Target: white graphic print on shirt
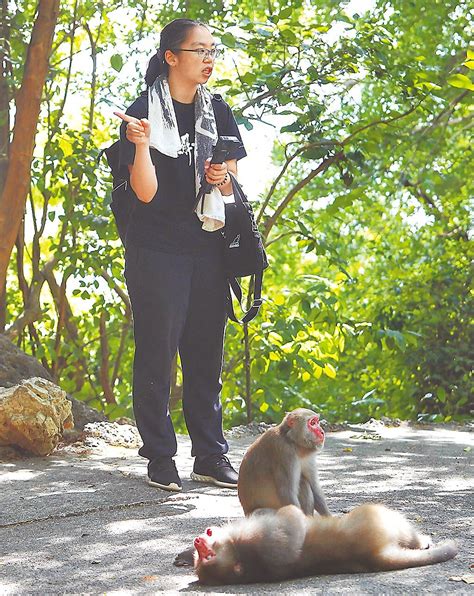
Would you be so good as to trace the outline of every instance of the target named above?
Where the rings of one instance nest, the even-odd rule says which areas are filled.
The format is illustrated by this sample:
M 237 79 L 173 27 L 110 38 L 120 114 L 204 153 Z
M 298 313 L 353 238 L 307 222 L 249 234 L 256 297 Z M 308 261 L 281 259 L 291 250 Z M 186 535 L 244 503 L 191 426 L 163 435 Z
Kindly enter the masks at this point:
M 189 159 L 189 164 L 187 165 L 191 166 L 192 162 L 192 157 L 193 153 L 194 143 L 190 143 L 189 138 L 189 133 L 185 133 L 185 134 L 181 136 L 181 147 L 178 151 L 178 155 L 186 154 L 187 155 Z

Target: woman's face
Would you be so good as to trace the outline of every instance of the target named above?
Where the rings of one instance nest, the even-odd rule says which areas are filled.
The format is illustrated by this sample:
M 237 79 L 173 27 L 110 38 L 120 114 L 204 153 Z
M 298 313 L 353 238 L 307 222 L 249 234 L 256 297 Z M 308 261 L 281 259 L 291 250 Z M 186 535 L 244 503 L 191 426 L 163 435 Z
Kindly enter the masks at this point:
M 173 72 L 181 78 L 194 84 L 205 84 L 211 76 L 214 65 L 214 59 L 210 56 L 203 58 L 198 53 L 190 51 L 177 51 L 176 53 L 166 52 L 170 66 L 170 73 Z M 179 49 L 194 50 L 201 49 L 212 49 L 216 47 L 216 42 L 208 29 L 202 26 L 196 26 L 190 29 L 186 38 L 180 45 Z

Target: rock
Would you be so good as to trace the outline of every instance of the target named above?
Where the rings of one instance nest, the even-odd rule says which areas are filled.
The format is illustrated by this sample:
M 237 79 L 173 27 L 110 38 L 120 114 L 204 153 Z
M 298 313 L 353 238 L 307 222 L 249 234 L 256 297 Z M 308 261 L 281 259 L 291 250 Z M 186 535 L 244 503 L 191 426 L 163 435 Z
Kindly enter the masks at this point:
M 36 455 L 47 455 L 53 451 L 61 439 L 65 428 L 72 428 L 73 423 L 71 402 L 66 399 L 66 393 L 59 387 L 50 381 L 35 376 L 11 388 L 0 388 L 0 444 L 18 446 Z
M 259 422 L 253 421 L 245 425 L 236 426 L 230 429 L 225 432 L 226 437 L 232 438 L 253 437 L 263 433 L 267 430 L 276 424 L 268 424 L 264 422 Z
M 103 442 L 109 445 L 136 448 L 141 447 L 142 441 L 136 427 L 129 424 L 118 424 L 114 422 L 100 422 L 96 423 L 87 424 L 84 429 L 85 438 L 84 443 L 90 447 L 95 447 L 99 446 L 97 442 Z
M 82 431 L 88 423 L 101 422 L 107 421 L 107 417 L 102 413 L 89 406 L 84 402 L 76 399 L 66 394 L 67 399 L 72 403 L 72 411 L 74 422 L 74 429 Z
M 11 387 L 19 384 L 22 380 L 34 377 L 40 377 L 52 381 L 51 375 L 47 371 L 35 358 L 26 354 L 16 346 L 4 335 L 0 333 L 0 387 Z
M 0 333 L 0 387 L 12 387 L 19 384 L 22 380 L 38 377 L 52 381 L 53 380 L 47 370 L 33 357 L 26 354 L 16 346 L 4 335 Z M 106 416 L 83 402 L 67 395 L 67 399 L 71 402 L 74 421 L 76 430 L 82 430 L 87 423 L 105 421 L 107 420 Z

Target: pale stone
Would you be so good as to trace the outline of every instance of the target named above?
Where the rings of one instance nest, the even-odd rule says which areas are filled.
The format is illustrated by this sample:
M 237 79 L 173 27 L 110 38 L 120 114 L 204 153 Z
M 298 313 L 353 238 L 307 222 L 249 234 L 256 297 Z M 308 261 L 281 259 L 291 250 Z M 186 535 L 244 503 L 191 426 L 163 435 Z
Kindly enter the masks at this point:
M 61 439 L 65 428 L 73 428 L 72 406 L 63 390 L 52 382 L 42 378 L 36 377 L 22 381 L 19 385 L 8 388 L 0 388 L 0 444 L 18 446 L 37 455 L 47 455 L 53 451 Z
M 133 448 L 137 448 L 142 445 L 142 441 L 137 429 L 135 426 L 128 424 L 118 424 L 115 422 L 100 422 L 96 423 L 89 423 L 84 428 L 85 442 L 93 447 L 94 439 L 107 444 L 115 446 L 119 446 Z

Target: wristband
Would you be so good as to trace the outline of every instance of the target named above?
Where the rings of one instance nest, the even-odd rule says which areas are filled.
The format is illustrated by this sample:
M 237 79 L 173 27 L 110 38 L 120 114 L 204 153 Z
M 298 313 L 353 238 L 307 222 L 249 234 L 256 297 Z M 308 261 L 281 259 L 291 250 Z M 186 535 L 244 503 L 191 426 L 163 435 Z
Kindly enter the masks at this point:
M 224 179 L 221 183 L 216 184 L 215 186 L 219 187 L 225 185 L 229 180 L 229 175 L 227 172 Z

